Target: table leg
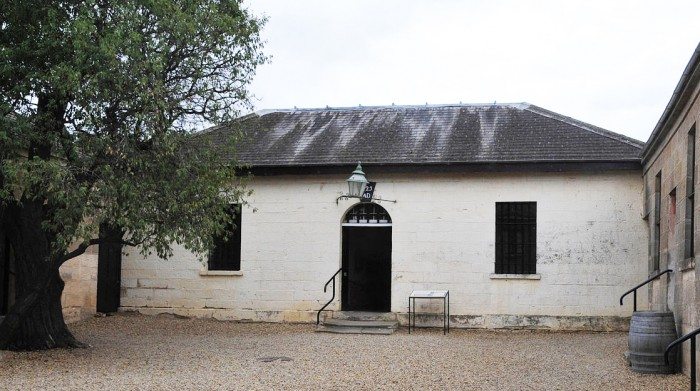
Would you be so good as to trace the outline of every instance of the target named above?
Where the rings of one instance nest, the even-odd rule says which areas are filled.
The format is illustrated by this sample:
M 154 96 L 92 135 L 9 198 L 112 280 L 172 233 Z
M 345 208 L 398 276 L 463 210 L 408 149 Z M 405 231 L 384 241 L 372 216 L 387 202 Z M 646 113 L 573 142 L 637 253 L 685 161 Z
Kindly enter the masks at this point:
M 416 309 L 415 298 L 413 298 L 413 329 L 415 332 L 416 316 Z
M 446 302 L 446 298 L 447 297 L 443 298 L 443 335 L 447 334 L 446 333 L 446 315 L 447 311 Z
M 450 330 L 450 303 L 449 290 L 447 293 L 447 327 L 448 333 Z

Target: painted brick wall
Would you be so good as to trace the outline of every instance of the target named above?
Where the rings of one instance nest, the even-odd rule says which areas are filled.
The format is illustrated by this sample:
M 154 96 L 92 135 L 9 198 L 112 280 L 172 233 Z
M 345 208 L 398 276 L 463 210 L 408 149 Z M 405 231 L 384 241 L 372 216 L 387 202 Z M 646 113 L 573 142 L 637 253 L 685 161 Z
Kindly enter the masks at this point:
M 575 329 L 625 329 L 632 305 L 618 306 L 619 295 L 646 276 L 646 228 L 642 218 L 642 180 L 639 172 L 506 174 L 500 173 L 442 174 L 374 174 L 370 171 L 367 176 L 378 183 L 375 197 L 398 200 L 397 204 L 382 203 L 393 219 L 392 288 L 392 310 L 403 315 L 407 310 L 407 295 L 414 289 L 450 289 L 455 323 L 468 327 L 533 327 Z M 322 291 L 324 282 L 341 266 L 341 219 L 355 201 L 342 199 L 336 206 L 335 198 L 346 190 L 345 176 L 281 176 L 255 178 L 250 186 L 255 190 L 243 212 L 241 276 L 201 276 L 202 267 L 196 256 L 179 247 L 168 261 L 140 255 L 136 249 L 127 249 L 122 272 L 122 309 L 149 313 L 168 312 L 225 319 L 305 322 L 314 320 L 315 312 L 331 295 Z M 541 280 L 494 280 L 489 277 L 494 272 L 495 208 L 496 201 L 537 201 L 537 268 Z

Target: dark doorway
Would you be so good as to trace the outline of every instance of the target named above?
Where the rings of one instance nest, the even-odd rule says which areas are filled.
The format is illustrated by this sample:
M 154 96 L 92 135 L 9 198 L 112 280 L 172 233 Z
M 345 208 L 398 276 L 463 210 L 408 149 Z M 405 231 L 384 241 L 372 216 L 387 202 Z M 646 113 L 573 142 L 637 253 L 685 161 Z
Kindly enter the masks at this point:
M 392 232 L 391 221 L 385 210 L 376 204 L 359 204 L 349 212 L 343 225 L 342 262 L 343 271 L 342 286 L 342 311 L 358 311 L 389 312 L 391 304 L 391 266 Z
M 99 244 L 98 257 L 97 300 L 96 307 L 97 312 L 106 313 L 117 312 L 120 304 L 121 275 L 122 246 L 120 243 L 123 234 L 120 230 L 111 228 L 104 225 L 100 227 L 100 237 L 106 242 Z
M 0 316 L 6 315 L 13 304 L 15 300 L 16 282 L 16 274 L 14 258 L 11 247 L 8 240 L 6 238 L 0 237 Z
M 351 226 L 343 226 L 343 253 L 342 310 L 347 311 L 367 311 L 390 312 L 391 280 L 391 227 Z

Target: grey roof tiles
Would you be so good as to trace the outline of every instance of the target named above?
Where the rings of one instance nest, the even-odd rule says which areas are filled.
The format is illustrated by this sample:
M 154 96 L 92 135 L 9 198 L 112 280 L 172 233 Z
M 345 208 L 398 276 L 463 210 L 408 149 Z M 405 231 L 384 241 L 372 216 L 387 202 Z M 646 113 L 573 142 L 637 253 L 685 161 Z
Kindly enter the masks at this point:
M 227 156 L 236 157 L 240 162 L 254 167 L 273 166 L 317 166 L 354 164 L 358 161 L 369 164 L 397 165 L 413 164 L 502 163 L 527 162 L 637 162 L 644 143 L 526 103 L 512 104 L 358 107 L 313 109 L 267 110 L 245 116 L 231 123 L 212 128 L 203 134 L 217 145 L 233 132 L 240 131 L 244 136 L 235 151 L 221 151 Z

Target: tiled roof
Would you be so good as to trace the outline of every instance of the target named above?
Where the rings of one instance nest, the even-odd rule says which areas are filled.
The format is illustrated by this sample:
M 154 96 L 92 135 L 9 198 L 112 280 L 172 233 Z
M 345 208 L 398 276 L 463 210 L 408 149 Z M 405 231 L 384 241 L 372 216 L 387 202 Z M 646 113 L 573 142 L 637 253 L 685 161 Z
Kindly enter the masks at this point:
M 646 165 L 667 135 L 678 116 L 684 115 L 683 108 L 692 97 L 698 82 L 700 82 L 700 44 L 698 44 L 683 72 L 679 81 L 665 109 L 652 132 L 641 155 Z
M 245 136 L 236 149 L 235 157 L 242 163 L 255 167 L 276 166 L 319 166 L 346 165 L 355 163 L 387 165 L 426 164 L 549 162 L 639 162 L 639 155 L 644 143 L 526 103 L 511 104 L 367 107 L 281 110 L 267 110 L 251 114 L 229 124 L 212 128 L 204 133 L 217 144 L 238 129 Z

